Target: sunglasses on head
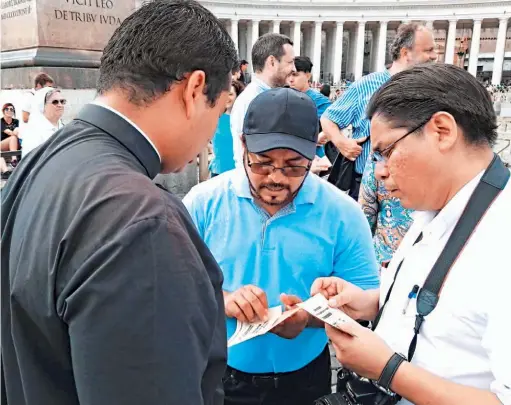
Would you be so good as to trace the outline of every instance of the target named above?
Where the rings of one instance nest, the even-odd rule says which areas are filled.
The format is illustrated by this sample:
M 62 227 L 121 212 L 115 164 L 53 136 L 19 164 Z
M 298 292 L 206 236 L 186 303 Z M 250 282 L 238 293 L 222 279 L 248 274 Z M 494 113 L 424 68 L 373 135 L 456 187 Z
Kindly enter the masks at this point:
M 51 100 L 51 105 L 52 103 L 55 107 L 56 106 L 60 103 L 61 105 L 65 105 L 67 101 L 65 100 L 67 99 L 56 99 L 52 101 Z

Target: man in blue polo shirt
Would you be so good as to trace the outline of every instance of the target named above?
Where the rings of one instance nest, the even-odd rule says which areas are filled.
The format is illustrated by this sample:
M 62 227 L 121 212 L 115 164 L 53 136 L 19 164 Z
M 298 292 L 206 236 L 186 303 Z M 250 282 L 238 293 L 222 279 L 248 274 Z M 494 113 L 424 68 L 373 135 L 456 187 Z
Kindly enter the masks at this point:
M 365 289 L 378 287 L 378 270 L 368 224 L 359 206 L 342 192 L 308 171 L 315 154 L 318 131 L 317 111 L 312 100 L 305 94 L 290 88 L 278 88 L 259 94 L 249 106 L 243 128 L 243 167 L 223 174 L 193 188 L 184 201 L 202 237 L 218 262 L 224 274 L 224 294 L 228 336 L 233 335 L 237 320 L 252 321 L 265 317 L 267 308 L 283 303 L 288 307 L 309 297 L 313 280 L 326 275 L 335 275 Z M 228 354 L 228 367 L 224 379 L 225 405 L 312 405 L 313 401 L 330 391 L 330 363 L 326 336 L 321 324 L 300 311 L 281 326 L 267 334 L 231 347 Z
M 318 119 L 319 120 L 324 112 L 332 103 L 325 95 L 311 88 L 310 84 L 312 77 L 312 69 L 313 65 L 309 57 L 305 56 L 299 56 L 294 58 L 295 70 L 288 78 L 288 83 L 290 87 L 305 93 L 313 100 L 316 106 Z M 318 160 L 325 157 L 325 150 L 323 145 L 317 145 L 316 154 L 318 157 L 313 163 L 312 171 L 317 174 L 328 169 L 330 165 L 325 165 L 324 160 Z M 317 170 L 315 170 L 315 165 L 317 166 Z
M 380 72 L 371 73 L 351 84 L 341 97 L 325 111 L 321 119 L 322 130 L 327 140 L 331 141 L 343 156 L 355 161 L 355 171 L 349 193 L 353 199 L 358 200 L 360 186 L 365 167 L 371 148 L 369 137 L 370 133 L 370 123 L 366 116 L 366 108 L 373 94 L 386 82 L 390 79 L 392 75 L 409 68 L 417 64 L 436 61 L 437 57 L 433 33 L 425 26 L 415 23 L 400 25 L 390 49 L 393 62 L 390 68 Z M 346 138 L 341 131 L 351 125 L 353 130 L 353 138 Z

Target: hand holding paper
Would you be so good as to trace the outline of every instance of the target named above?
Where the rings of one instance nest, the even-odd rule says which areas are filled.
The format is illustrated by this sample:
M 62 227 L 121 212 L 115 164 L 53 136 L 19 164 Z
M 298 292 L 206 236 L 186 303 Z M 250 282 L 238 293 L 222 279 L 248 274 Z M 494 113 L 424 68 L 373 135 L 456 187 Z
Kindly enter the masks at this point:
M 292 339 L 296 337 L 307 327 L 310 315 L 307 312 L 295 306 L 303 301 L 298 297 L 293 295 L 281 294 L 280 300 L 285 306 L 286 312 L 282 315 L 289 315 L 287 318 L 278 322 L 271 332 L 283 338 Z M 292 315 L 288 314 L 292 311 Z
M 355 321 L 339 309 L 333 308 L 330 307 L 326 298 L 322 294 L 318 294 L 302 303 L 297 306 L 305 310 L 315 317 L 332 326 L 338 328 L 342 325 L 349 322 L 356 323 Z
M 337 328 L 342 325 L 348 322 L 357 323 L 343 312 L 337 309 L 329 307 L 327 299 L 322 294 L 318 294 L 304 302 L 298 302 L 293 309 L 283 312 L 281 305 L 268 310 L 269 315 L 267 322 L 246 323 L 238 321 L 236 330 L 232 337 L 228 340 L 228 347 L 230 347 L 266 333 L 273 329 L 276 334 L 280 331 L 286 331 L 286 337 L 291 336 L 296 333 L 294 337 L 298 335 L 296 332 L 304 319 L 295 320 L 297 325 L 290 329 L 285 330 L 285 321 L 296 315 L 303 310 L 330 325 Z M 289 299 L 290 303 L 296 301 L 297 297 L 283 295 L 283 301 Z M 300 333 L 305 326 L 301 327 Z

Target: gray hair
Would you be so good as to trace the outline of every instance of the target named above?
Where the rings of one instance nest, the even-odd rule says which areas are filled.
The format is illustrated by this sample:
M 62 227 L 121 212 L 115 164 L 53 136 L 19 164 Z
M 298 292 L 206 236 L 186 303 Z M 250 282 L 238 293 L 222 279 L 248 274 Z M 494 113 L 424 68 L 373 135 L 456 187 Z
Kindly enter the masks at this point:
M 490 95 L 483 85 L 473 76 L 463 69 L 453 65 L 437 63 L 418 65 L 410 69 L 397 73 L 373 95 L 366 110 L 367 118 L 372 119 L 375 115 L 379 115 L 389 122 L 393 128 L 406 128 L 410 130 L 426 122 L 436 113 L 442 111 L 451 114 L 462 131 L 466 143 L 475 146 L 493 146 L 497 138 L 497 130 L 496 116 Z
M 52 95 L 58 92 L 59 94 L 61 91 L 61 90 L 57 88 L 51 88 L 50 86 L 51 90 L 46 93 L 44 100 L 44 104 L 46 104 Z
M 415 23 L 409 23 L 407 24 L 403 24 L 399 26 L 397 32 L 396 36 L 390 46 L 390 52 L 392 61 L 397 61 L 400 57 L 401 49 L 412 49 L 414 45 L 416 32 L 427 28 L 423 24 Z

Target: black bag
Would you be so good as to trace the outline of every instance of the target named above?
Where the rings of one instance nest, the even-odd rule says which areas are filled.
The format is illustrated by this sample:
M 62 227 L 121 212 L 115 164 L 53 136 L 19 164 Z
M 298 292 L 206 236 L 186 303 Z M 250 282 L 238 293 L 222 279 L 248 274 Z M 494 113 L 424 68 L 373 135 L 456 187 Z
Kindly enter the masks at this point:
M 334 185 L 338 188 L 343 191 L 349 192 L 352 186 L 354 177 L 357 176 L 355 169 L 355 161 L 352 161 L 345 157 L 340 153 L 338 152 L 337 158 L 335 160 L 331 169 L 330 174 L 328 178 L 328 182 Z M 367 142 L 371 139 L 368 137 L 364 142 L 360 144 L 361 148 Z
M 338 188 L 343 191 L 349 191 L 353 182 L 353 178 L 355 175 L 355 162 L 348 159 L 339 153 L 333 164 L 328 178 L 328 182 L 332 184 Z

